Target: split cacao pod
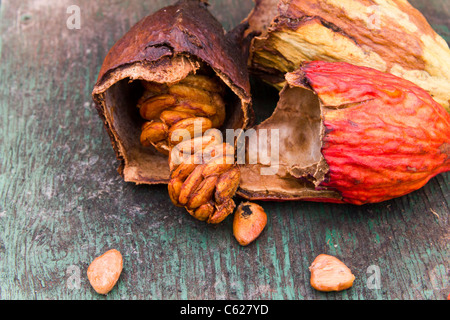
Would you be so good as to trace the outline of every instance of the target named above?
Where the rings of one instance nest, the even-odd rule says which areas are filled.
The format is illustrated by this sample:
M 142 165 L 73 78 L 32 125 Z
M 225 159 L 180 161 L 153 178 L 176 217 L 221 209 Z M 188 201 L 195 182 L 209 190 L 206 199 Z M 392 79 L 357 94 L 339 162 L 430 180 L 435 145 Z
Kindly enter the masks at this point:
M 443 107 L 433 100 L 428 93 L 411 82 L 371 68 L 357 66 L 342 62 L 330 62 L 316 61 L 303 64 L 298 70 L 286 74 L 286 84 L 280 93 L 280 99 L 272 116 L 254 128 L 259 140 L 261 130 L 279 129 L 279 159 L 277 163 L 263 164 L 258 162 L 241 166 L 241 182 L 238 194 L 250 200 L 303 200 L 361 204 L 379 202 L 402 196 L 422 187 L 435 175 L 450 170 L 450 116 Z M 268 166 L 275 166 L 277 174 L 261 175 L 260 169 Z M 257 153 L 255 143 L 247 144 L 247 154 Z M 269 136 L 265 137 L 269 149 L 274 147 Z
M 424 89 L 450 113 L 450 50 L 445 40 L 434 31 L 422 14 L 405 0 L 379 1 L 347 0 L 256 0 L 255 8 L 244 22 L 249 25 L 246 34 L 258 34 L 252 41 L 249 51 L 249 67 L 251 71 L 280 90 L 285 83 L 284 74 L 296 70 L 302 62 L 319 60 L 331 62 L 346 62 L 357 65 L 369 67 L 396 75 L 412 82 Z
M 219 129 L 241 129 L 248 126 L 252 118 L 250 84 L 245 60 L 234 44 L 234 39 L 225 34 L 223 27 L 208 11 L 206 1 L 196 0 L 183 0 L 164 8 L 144 18 L 131 28 L 110 50 L 105 58 L 92 93 L 98 112 L 103 121 L 120 164 L 118 172 L 123 176 L 125 181 L 141 184 L 169 183 L 170 171 L 167 154 L 162 151 L 164 146 L 154 142 L 166 138 L 165 133 L 168 129 L 158 120 L 144 124 L 144 118 L 160 117 L 169 124 L 176 116 L 186 117 L 182 114 L 161 114 L 165 107 L 176 102 L 171 96 L 160 96 L 150 100 L 142 110 L 141 116 L 137 107 L 144 92 L 163 92 L 163 88 L 168 84 L 176 84 L 185 79 L 192 86 L 196 86 L 199 78 L 189 79 L 193 74 L 207 73 L 219 80 L 225 89 L 224 97 L 226 106 L 225 120 L 211 118 L 214 124 L 221 125 Z M 141 136 L 141 128 L 150 130 Z M 178 111 L 175 106 L 172 111 Z

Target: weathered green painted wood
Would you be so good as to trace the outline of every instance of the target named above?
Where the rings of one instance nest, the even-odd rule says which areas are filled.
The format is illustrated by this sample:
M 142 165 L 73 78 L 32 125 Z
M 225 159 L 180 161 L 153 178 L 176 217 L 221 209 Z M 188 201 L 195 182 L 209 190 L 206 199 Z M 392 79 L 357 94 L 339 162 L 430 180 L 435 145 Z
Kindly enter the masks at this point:
M 1 1 L 0 76 L 0 299 L 443 299 L 449 294 L 449 209 L 450 205 L 449 174 L 437 176 L 421 190 L 393 201 L 361 207 L 315 203 L 262 203 L 269 215 L 268 226 L 259 239 L 247 248 L 239 246 L 232 235 L 230 218 L 216 228 L 197 222 L 180 209 L 171 205 L 165 186 L 140 186 L 124 183 L 116 171 L 117 164 L 105 130 L 92 105 L 90 94 L 103 59 L 110 47 L 139 19 L 172 1 L 86 1 L 78 1 L 82 17 L 80 30 L 68 30 L 66 26 L 68 1 Z M 357 278 L 352 289 L 338 293 L 319 293 L 310 287 L 308 266 L 319 253 L 336 254 L 352 269 Z M 96 294 L 89 284 L 85 273 L 91 259 L 110 248 L 117 248 L 124 255 L 124 270 L 116 287 L 105 297 Z M 450 15 L 447 0 L 413 0 L 413 4 L 422 11 L 437 30 L 450 42 Z M 211 9 L 228 30 L 244 18 L 253 6 L 250 0 L 211 0 Z M 276 92 L 253 79 L 255 104 L 259 109 L 258 120 L 268 116 L 276 101 Z M 377 265 L 381 273 L 381 288 L 373 291 L 367 285 L 370 265 Z M 72 287 L 77 274 L 80 270 L 80 287 Z

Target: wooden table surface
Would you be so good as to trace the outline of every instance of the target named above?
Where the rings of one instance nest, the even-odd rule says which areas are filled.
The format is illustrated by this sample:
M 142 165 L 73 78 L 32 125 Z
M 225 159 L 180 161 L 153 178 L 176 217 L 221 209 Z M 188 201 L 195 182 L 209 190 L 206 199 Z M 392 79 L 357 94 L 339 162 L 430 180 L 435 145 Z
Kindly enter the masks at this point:
M 116 171 L 118 165 L 105 129 L 92 104 L 91 92 L 104 57 L 111 46 L 139 19 L 174 1 L 64 0 L 2 0 L 0 4 L 0 54 L 0 299 L 342 299 L 445 299 L 449 293 L 449 243 L 450 173 L 439 175 L 418 191 L 398 199 L 374 205 L 357 206 L 299 202 L 287 203 L 262 203 L 268 215 L 268 225 L 259 239 L 248 247 L 241 247 L 232 236 L 232 218 L 215 227 L 196 221 L 183 210 L 172 206 L 165 186 L 137 186 L 123 181 Z M 339 293 L 319 293 L 310 286 L 308 266 L 319 253 L 335 254 L 351 268 L 356 277 L 353 288 Z M 112 248 L 120 250 L 124 258 L 124 269 L 117 285 L 106 297 L 96 294 L 87 280 L 86 270 L 93 258 Z M 438 33 L 450 42 L 450 4 L 448 0 L 413 0 L 413 5 L 420 9 Z M 211 0 L 211 10 L 228 30 L 239 23 L 252 8 L 252 0 Z M 268 116 L 276 103 L 276 92 L 252 79 L 259 120 Z M 67 29 L 67 7 L 77 4 L 81 14 L 81 29 Z M 375 273 L 379 275 L 379 286 L 372 286 Z

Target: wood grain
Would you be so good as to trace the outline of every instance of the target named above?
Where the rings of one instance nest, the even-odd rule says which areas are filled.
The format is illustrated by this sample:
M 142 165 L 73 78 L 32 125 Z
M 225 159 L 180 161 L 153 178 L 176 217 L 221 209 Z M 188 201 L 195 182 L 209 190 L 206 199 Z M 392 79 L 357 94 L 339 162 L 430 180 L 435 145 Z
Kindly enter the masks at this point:
M 215 228 L 195 221 L 182 210 L 171 205 L 165 186 L 137 186 L 125 183 L 116 172 L 117 163 L 107 135 L 93 107 L 90 94 L 103 59 L 110 48 L 136 21 L 171 1 L 117 1 L 113 0 L 77 1 L 81 11 L 81 30 L 70 30 L 66 27 L 67 9 L 72 1 L 10 0 L 0 2 L 1 30 L 0 55 L 0 299 L 328 299 L 332 300 L 363 299 L 445 299 L 449 291 L 449 212 L 450 205 L 449 174 L 440 174 L 419 191 L 392 201 L 361 207 L 302 202 L 288 203 L 261 203 L 268 214 L 268 225 L 258 240 L 248 247 L 242 247 L 233 239 L 231 218 Z M 309 286 L 309 265 L 320 252 L 335 255 L 350 267 L 357 278 L 352 289 L 339 293 L 319 293 Z M 87 281 L 86 270 L 91 260 L 112 247 L 121 251 L 124 259 L 124 269 L 117 285 L 106 297 L 96 294 Z M 239 23 L 252 8 L 252 0 L 211 0 L 211 9 L 227 30 Z M 445 0 L 414 0 L 413 4 L 423 12 L 438 31 L 450 42 L 450 16 Z M 276 92 L 252 78 L 254 98 L 259 120 L 267 118 L 276 103 Z M 369 266 L 378 266 L 381 276 L 381 289 L 369 289 L 367 282 L 370 278 Z

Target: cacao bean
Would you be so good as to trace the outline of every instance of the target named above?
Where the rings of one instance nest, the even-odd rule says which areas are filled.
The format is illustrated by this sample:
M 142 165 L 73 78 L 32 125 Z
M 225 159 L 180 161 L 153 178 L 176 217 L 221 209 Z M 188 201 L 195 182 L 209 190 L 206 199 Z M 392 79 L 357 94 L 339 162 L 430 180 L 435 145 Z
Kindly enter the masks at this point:
M 172 110 L 164 110 L 160 115 L 160 119 L 169 127 L 182 120 L 195 117 L 194 116 L 194 115 L 190 113 Z
M 215 209 L 213 204 L 210 202 L 209 202 L 202 205 L 196 209 L 194 210 L 188 210 L 189 213 L 195 218 L 200 221 L 205 221 L 213 214 Z
M 216 184 L 215 196 L 214 197 L 216 203 L 221 204 L 234 195 L 239 185 L 240 177 L 240 171 L 238 167 L 234 167 L 229 170 L 221 174 Z
M 334 291 L 341 291 L 352 287 L 355 277 L 347 266 L 341 261 L 335 257 L 321 253 L 313 262 L 309 268 L 311 275 L 310 283 L 313 288 L 319 291 L 327 292 Z
M 183 183 L 184 182 L 177 178 L 173 178 L 175 179 L 171 179 L 168 184 L 168 190 L 169 196 L 172 202 L 177 206 L 182 207 L 178 200 L 180 195 L 181 190 Z
M 183 184 L 181 188 L 180 193 L 178 200 L 178 202 L 182 205 L 186 205 L 189 200 L 189 198 L 191 194 L 200 184 L 203 180 L 204 178 L 202 174 L 204 167 L 204 165 L 198 165 L 186 179 Z
M 188 202 L 186 206 L 190 209 L 195 209 L 208 202 L 211 198 L 213 194 L 215 189 L 218 176 L 214 175 L 215 176 L 209 176 L 204 179 L 193 193 L 190 194 Z
M 140 107 L 139 111 L 142 118 L 149 120 L 153 119 L 158 118 L 162 111 L 166 109 L 175 105 L 177 99 L 171 95 L 166 94 L 162 95 L 155 96 L 145 101 Z
M 257 238 L 258 238 L 261 233 L 265 227 L 267 223 L 267 215 L 262 207 L 254 203 L 249 202 L 245 202 L 240 204 L 237 209 L 234 216 L 233 225 L 233 232 L 234 236 L 240 245 L 247 246 Z
M 215 106 L 208 103 L 197 102 L 193 101 L 183 101 L 179 103 L 173 108 L 174 111 L 178 111 L 192 114 L 193 115 L 201 117 L 209 117 L 215 115 L 217 111 Z
M 207 104 L 211 102 L 210 94 L 207 91 L 200 89 L 184 85 L 179 84 L 177 85 L 170 86 L 168 91 L 171 95 L 180 99 L 192 102 L 195 102 Z
M 207 91 L 216 93 L 223 94 L 224 90 L 223 86 L 221 85 L 219 81 L 216 81 L 210 77 L 204 75 L 200 75 L 196 74 L 198 75 L 190 75 L 179 82 L 182 84 L 184 84 L 188 86 L 193 87 Z
M 207 222 L 210 224 L 219 224 L 233 212 L 236 206 L 234 201 L 231 199 L 229 199 L 222 203 L 223 204 L 216 205 L 216 211 L 208 218 Z
M 87 276 L 91 285 L 97 293 L 105 295 L 110 292 L 117 282 L 119 278 L 122 271 L 123 265 L 123 261 L 122 256 L 119 251 L 115 249 L 111 249 L 104 253 L 100 256 L 94 259 L 89 266 L 87 270 Z
M 182 141 L 186 141 L 192 139 L 200 134 L 202 134 L 206 131 L 212 128 L 212 122 L 208 118 L 200 117 L 196 117 L 194 118 L 190 118 L 179 121 L 169 128 L 168 132 L 170 144 L 175 145 Z M 177 136 L 178 131 L 182 134 L 186 133 L 189 136 Z
M 168 135 L 168 126 L 162 122 L 160 121 L 151 121 L 145 123 L 142 128 L 142 132 L 140 137 L 140 141 L 142 145 L 146 146 L 150 146 L 151 144 L 159 142 L 166 139 Z

